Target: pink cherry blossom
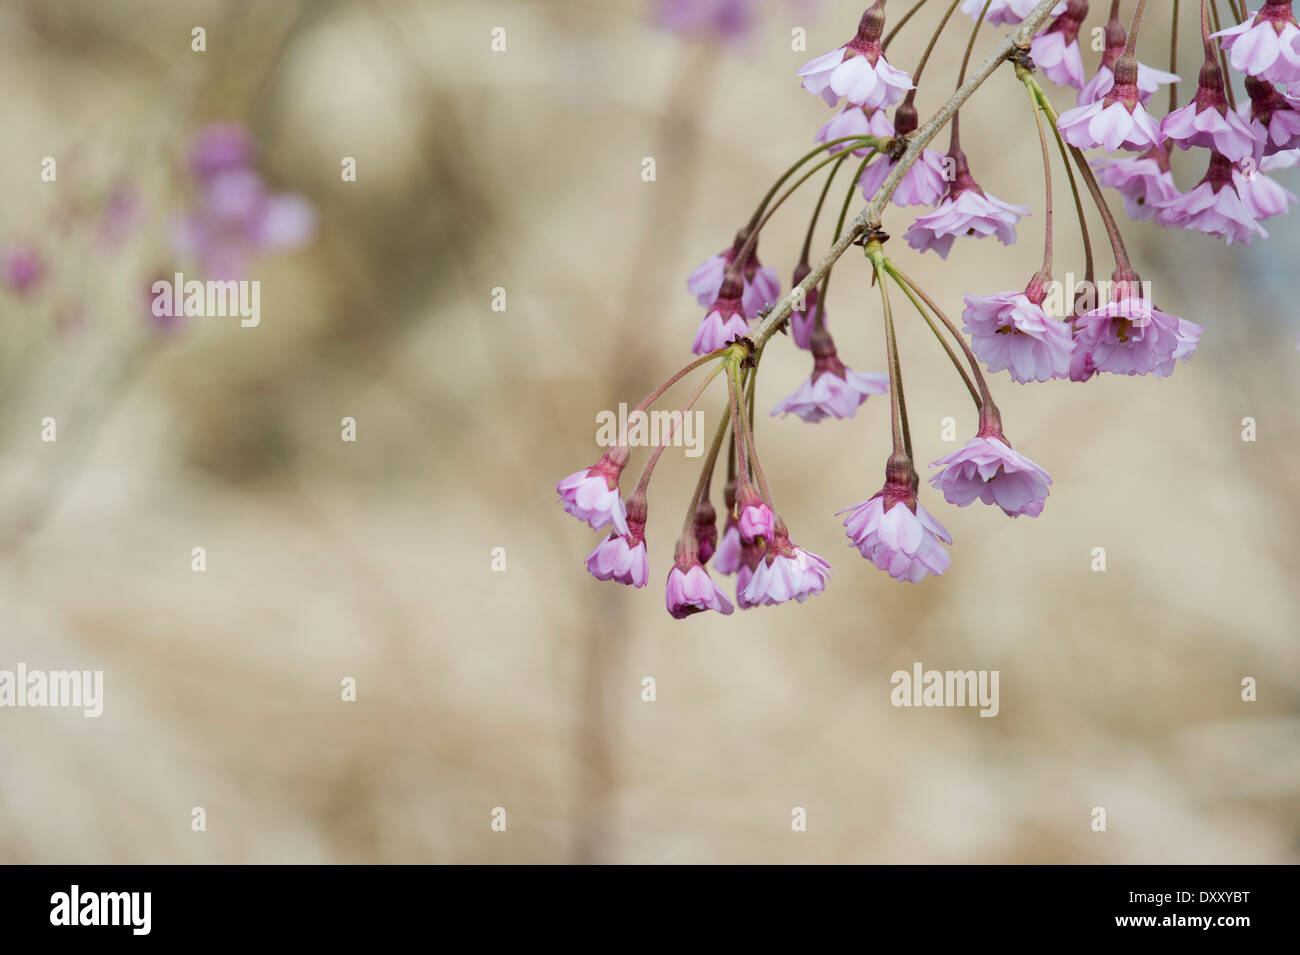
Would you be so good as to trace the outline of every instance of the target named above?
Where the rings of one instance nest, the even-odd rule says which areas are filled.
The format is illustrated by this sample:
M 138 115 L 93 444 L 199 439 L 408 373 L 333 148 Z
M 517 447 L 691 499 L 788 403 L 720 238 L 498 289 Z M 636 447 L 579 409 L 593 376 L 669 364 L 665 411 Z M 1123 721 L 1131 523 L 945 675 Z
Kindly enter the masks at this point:
M 992 372 L 1008 370 L 1013 380 L 1022 383 L 1067 377 L 1073 345 L 1071 330 L 1066 322 L 1052 318 L 1023 292 L 1004 292 L 986 296 L 966 294 L 963 314 L 964 330 L 970 335 L 973 350 Z
M 992 0 L 984 19 L 990 25 L 1018 24 L 1030 13 L 1037 4 L 1037 0 Z M 961 11 L 976 20 L 985 6 L 986 0 L 962 0 Z M 1061 3 L 1053 8 L 1052 15 L 1059 16 L 1065 12 L 1067 4 Z
M 721 540 L 717 548 L 713 562 L 713 568 L 723 574 L 731 574 L 737 572 L 741 565 L 741 557 L 742 543 L 736 518 L 729 514 Z
M 666 605 L 670 615 L 676 619 L 683 619 L 693 614 L 710 610 L 729 615 L 735 610 L 731 602 L 722 592 L 702 565 L 693 556 L 679 554 L 667 578 L 666 591 Z
M 793 544 L 783 532 L 778 532 L 764 558 L 760 559 L 745 587 L 738 595 L 738 602 L 745 606 L 775 605 L 793 600 L 802 604 L 808 597 L 822 593 L 831 572 L 829 564 L 824 559 Z
M 883 109 L 872 109 L 850 104 L 820 128 L 813 141 L 825 143 L 851 136 L 873 136 L 886 141 L 895 136 L 894 124 Z M 847 148 L 851 144 L 839 143 L 826 149 L 827 155 L 833 155 Z M 865 156 L 871 147 L 866 144 L 853 150 L 854 155 Z
M 1159 70 L 1140 63 L 1138 67 L 1137 86 L 1139 100 L 1144 107 L 1162 86 L 1180 82 L 1181 78 L 1177 74 Z M 1112 91 L 1114 84 L 1114 71 L 1110 65 L 1102 65 L 1076 97 L 1076 106 L 1085 106 L 1102 100 Z
M 1195 188 L 1163 204 L 1155 218 L 1157 224 L 1223 236 L 1229 245 L 1236 241 L 1250 245 L 1256 234 L 1266 238 L 1268 233 L 1259 225 L 1254 211 L 1240 196 L 1237 181 L 1241 173 L 1221 154 L 1212 150 L 1209 168 L 1205 176 Z
M 772 415 L 793 413 L 808 423 L 816 423 L 828 417 L 843 419 L 854 417 L 857 409 L 871 394 L 886 394 L 889 389 L 888 377 L 880 373 L 862 374 L 846 368 L 838 356 L 830 334 L 823 329 L 813 334 L 811 343 L 814 357 L 814 365 L 811 377 L 804 382 L 796 392 L 779 402 L 772 411 Z
M 1226 102 L 1219 106 L 1202 104 L 1199 94 L 1197 101 L 1168 114 L 1161 123 L 1161 131 L 1166 139 L 1185 150 L 1194 147 L 1215 148 L 1233 162 L 1239 162 L 1254 155 L 1259 145 L 1257 135 L 1237 113 L 1227 108 Z
M 1052 481 L 1047 472 L 1030 460 L 1012 449 L 1002 436 L 999 429 L 994 428 L 968 441 L 962 448 L 932 463 L 931 467 L 941 468 L 939 472 L 931 476 L 930 483 L 943 494 L 947 502 L 963 508 L 977 499 L 986 504 L 995 504 L 1011 517 L 1026 516 L 1037 517 L 1042 512 Z
M 1091 164 L 1097 171 L 1100 183 L 1118 189 L 1123 197 L 1127 214 L 1135 220 L 1153 219 L 1162 206 L 1180 195 L 1171 172 L 1168 156 L 1162 148 L 1155 147 L 1136 158 L 1105 158 L 1092 161 Z
M 775 270 L 761 266 L 757 256 L 755 243 L 747 257 L 741 276 L 743 284 L 740 299 L 745 317 L 751 319 L 756 317 L 764 306 L 774 302 L 780 298 L 780 283 Z M 719 298 L 727 270 L 744 246 L 746 233 L 741 232 L 731 248 L 707 259 L 691 272 L 687 279 L 687 291 L 695 296 L 698 304 L 709 305 Z
M 933 148 L 925 148 L 918 159 L 903 176 L 891 198 L 891 202 L 898 206 L 933 206 L 942 201 L 949 185 L 944 155 Z M 868 201 L 872 200 L 895 166 L 895 161 L 889 157 L 874 161 L 866 167 L 858 183 L 864 197 Z
M 1291 204 L 1297 201 L 1296 195 L 1283 187 L 1273 179 L 1260 171 L 1252 171 L 1249 175 L 1242 173 L 1238 168 L 1233 170 L 1233 181 L 1241 199 L 1258 222 L 1266 219 L 1285 214 Z
M 597 580 L 610 580 L 639 588 L 646 585 L 648 577 L 648 563 L 643 524 L 638 526 L 629 519 L 629 535 L 612 533 L 593 550 L 586 560 L 587 569 Z
M 738 337 L 744 337 L 749 332 L 749 325 L 744 314 L 742 302 L 737 298 L 719 297 L 701 321 L 692 347 L 695 354 L 700 355 L 707 354 L 723 347 Z
M 1249 104 L 1240 104 L 1241 117 L 1248 122 L 1258 141 L 1263 156 L 1269 156 L 1300 147 L 1300 100 L 1278 91 L 1272 84 L 1252 77 L 1246 77 L 1245 86 L 1250 98 Z
M 805 308 L 801 310 L 792 310 L 789 322 L 791 336 L 798 347 L 805 350 L 810 348 L 811 336 L 819 323 L 824 329 L 827 325 L 827 318 L 820 294 L 820 286 L 815 286 L 806 292 L 804 302 Z M 806 261 L 800 263 L 793 275 L 793 285 L 797 286 L 810 274 L 811 269 Z
M 1269 0 L 1258 12 L 1250 13 L 1242 23 L 1211 35 L 1220 39 L 1220 46 L 1228 52 L 1231 65 L 1237 71 L 1269 82 L 1287 84 L 1300 82 L 1300 28 L 1291 10 L 1292 0 Z
M 908 91 L 914 87 L 908 74 L 891 66 L 883 54 L 880 41 L 884 23 L 884 4 L 878 1 L 863 14 L 857 34 L 848 44 L 806 62 L 796 73 L 803 78 L 802 86 L 812 94 L 821 96 L 832 107 L 843 97 L 850 103 L 861 107 L 878 108 L 897 104 Z
M 1081 25 L 1088 12 L 1088 0 L 1070 0 L 1066 8 L 1048 29 L 1033 38 L 1030 54 L 1035 65 L 1054 83 L 1079 89 L 1085 85 L 1085 73 L 1078 38 Z
M 863 556 L 898 580 L 915 583 L 930 574 L 940 575 L 950 567 L 950 557 L 942 543 L 952 544 L 952 540 L 946 529 L 917 502 L 910 483 L 887 482 L 886 487 L 869 499 L 837 512 L 850 514 L 844 522 L 847 535 Z
M 1160 127 L 1138 100 L 1132 86 L 1115 90 L 1099 101 L 1069 110 L 1059 116 L 1057 125 L 1065 141 L 1081 149 L 1103 148 L 1109 153 L 1121 148 L 1136 151 L 1143 151 L 1160 144 Z
M 1203 329 L 1194 323 L 1163 312 L 1136 293 L 1136 288 L 1121 286 L 1114 301 L 1080 315 L 1075 319 L 1076 333 L 1075 344 L 1076 356 L 1087 353 L 1093 371 L 1130 375 L 1155 374 L 1160 378 L 1172 373 L 1174 360 L 1188 358 L 1195 348 Z
M 995 236 L 1005 245 L 1012 245 L 1016 240 L 1015 225 L 1021 217 L 1030 215 L 1030 207 L 1013 205 L 975 190 L 968 190 L 945 198 L 934 212 L 920 216 L 903 236 L 910 246 L 919 251 L 933 250 L 946 260 L 955 238 L 961 236 L 980 238 Z
M 616 448 L 606 453 L 598 463 L 590 468 L 576 472 L 559 482 L 556 488 L 565 511 L 586 522 L 595 530 L 611 525 L 621 536 L 629 533 L 625 508 L 618 490 L 620 476 L 627 459 L 626 449 Z
M 759 539 L 771 539 L 774 533 L 775 517 L 771 509 L 753 488 L 741 488 L 738 497 L 739 510 L 738 519 L 738 530 L 743 543 L 752 543 Z

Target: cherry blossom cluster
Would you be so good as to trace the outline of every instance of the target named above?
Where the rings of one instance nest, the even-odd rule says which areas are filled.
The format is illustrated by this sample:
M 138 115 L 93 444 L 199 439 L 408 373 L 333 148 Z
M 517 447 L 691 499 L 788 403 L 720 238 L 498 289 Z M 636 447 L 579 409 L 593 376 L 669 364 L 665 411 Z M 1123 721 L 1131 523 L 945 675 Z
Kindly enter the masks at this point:
M 926 1 L 915 2 L 894 32 L 886 33 L 886 0 L 875 0 L 848 41 L 797 69 L 802 87 L 836 111 L 812 137 L 815 145 L 777 179 L 726 248 L 706 260 L 687 277 L 687 290 L 705 310 L 691 343 L 695 357 L 636 406 L 642 413 L 684 378 L 699 378 L 682 411 L 689 412 L 716 379 L 725 381 L 726 406 L 685 514 L 666 583 L 666 606 L 672 617 L 805 600 L 825 590 L 830 564 L 794 542 L 764 475 L 756 439 L 756 381 L 764 352 L 779 331 L 811 358 L 811 375 L 770 411 L 810 423 L 848 419 L 873 395 L 889 401 L 891 445 L 880 490 L 840 512 L 848 539 L 864 558 L 899 581 L 916 582 L 949 569 L 952 536 L 923 504 L 895 335 L 896 307 L 905 304 L 934 335 L 976 405 L 979 427 L 966 445 L 932 462 L 928 484 L 950 504 L 963 508 L 979 500 L 1013 517 L 1041 515 L 1053 481 L 1046 470 L 1011 446 L 987 376 L 1004 371 L 1013 382 L 1088 381 L 1101 374 L 1168 376 L 1195 352 L 1204 329 L 1159 307 L 1133 265 L 1102 186 L 1119 190 L 1130 217 L 1245 242 L 1265 234 L 1259 222 L 1285 211 L 1296 198 L 1264 173 L 1295 164 L 1300 146 L 1300 81 L 1300 34 L 1289 3 L 1268 2 L 1256 12 L 1227 0 L 1227 23 L 1212 0 L 1201 0 L 1198 25 L 1204 55 L 1195 92 L 1159 119 L 1150 112 L 1157 92 L 1182 88 L 1174 61 L 1167 72 L 1138 62 L 1137 48 L 1147 0 L 1137 0 L 1126 23 L 1118 0 L 1110 4 L 1100 62 L 1089 77 L 1079 40 L 1087 34 L 1088 0 L 950 0 L 910 73 L 889 61 L 886 47 Z M 1011 68 L 1027 94 L 1026 117 L 1042 156 L 1044 200 L 1042 265 L 1019 290 L 965 294 L 960 327 L 886 252 L 885 212 L 922 206 L 901 236 L 909 250 L 946 259 L 958 242 L 991 237 L 1011 246 L 1031 206 L 996 198 L 983 189 L 961 144 L 960 110 L 990 75 Z M 625 436 L 596 463 L 556 485 L 563 508 L 605 535 L 586 560 L 592 576 L 642 588 L 649 578 L 646 530 L 650 480 L 668 440 L 653 449 L 632 492 L 624 499 L 620 479 L 631 457 Z M 856 371 L 840 356 L 830 330 L 828 300 L 832 271 L 849 247 L 861 248 L 868 267 L 857 292 L 875 286 L 885 349 L 885 372 Z M 782 293 L 778 271 L 759 260 L 758 241 L 777 212 L 819 173 L 823 182 L 809 218 L 789 293 Z M 1053 166 L 1067 176 L 1085 258 L 1076 295 L 1053 309 Z M 973 20 L 953 92 L 944 106 L 922 125 L 915 101 L 932 53 L 959 8 Z M 815 266 L 809 252 L 831 190 L 844 165 L 853 170 L 834 230 L 835 242 Z M 1208 152 L 1208 172 L 1185 193 L 1173 179 L 1173 148 Z M 1013 31 L 968 79 L 972 51 L 981 28 L 1001 27 Z M 1098 282 L 1088 206 L 1100 220 L 1114 265 L 1109 282 Z M 1059 114 L 1039 79 L 1074 90 L 1075 106 Z M 721 516 L 710 500 L 716 472 L 726 459 Z M 868 206 L 845 227 L 849 205 L 859 190 Z M 734 603 L 710 572 L 735 578 Z M 946 153 L 929 145 L 944 126 L 950 134 Z M 1160 3 L 1177 31 L 1179 3 Z M 1234 103 L 1234 79 L 1247 95 Z M 1090 149 L 1111 155 L 1089 160 Z

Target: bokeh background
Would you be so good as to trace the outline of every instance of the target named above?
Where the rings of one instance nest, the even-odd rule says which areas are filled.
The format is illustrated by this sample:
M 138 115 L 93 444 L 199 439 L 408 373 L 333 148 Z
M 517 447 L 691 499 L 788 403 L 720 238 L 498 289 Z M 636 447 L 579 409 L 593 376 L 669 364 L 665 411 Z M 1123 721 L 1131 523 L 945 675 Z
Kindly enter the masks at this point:
M 698 460 L 666 454 L 650 494 L 651 584 L 640 592 L 592 580 L 582 563 L 598 537 L 555 505 L 554 481 L 596 459 L 595 412 L 636 400 L 685 360 L 701 311 L 683 289 L 690 268 L 726 245 L 767 187 L 832 113 L 800 88 L 793 70 L 853 34 L 861 2 L 730 4 L 755 13 L 715 29 L 691 3 L 667 27 L 648 2 L 347 0 L 285 3 L 7 0 L 0 8 L 1 242 L 28 265 L 1 295 L 0 668 L 103 669 L 104 717 L 50 709 L 0 710 L 0 861 L 15 862 L 1281 863 L 1297 861 L 1297 418 L 1296 215 L 1266 224 L 1273 237 L 1248 249 L 1138 223 L 1125 227 L 1131 250 L 1164 307 L 1206 326 L 1199 351 L 1169 379 L 1105 377 L 1024 387 L 994 378 L 1009 437 L 1056 479 L 1046 512 L 1036 522 L 922 498 L 955 536 L 951 572 L 910 587 L 892 581 L 848 548 L 835 511 L 878 490 L 888 449 L 888 403 L 871 400 L 851 423 L 764 419 L 758 437 L 768 477 L 796 540 L 833 561 L 831 586 L 808 603 L 674 622 L 663 610 L 662 582 Z M 300 242 L 252 251 L 245 275 L 263 283 L 260 327 L 212 317 L 159 325 L 147 311 L 148 282 L 197 262 L 176 249 L 176 223 L 199 199 L 188 164 L 197 133 L 211 122 L 242 123 L 258 145 L 254 165 L 268 190 L 309 202 L 313 226 Z M 1027 99 L 1009 69 L 996 75 L 963 113 L 964 145 L 986 190 L 1035 209 L 1015 247 L 961 241 L 948 261 L 887 248 L 954 315 L 964 293 L 1021 288 L 1039 264 L 1042 174 Z M 900 338 L 918 456 L 941 457 L 940 420 L 953 416 L 961 440 L 976 426 L 968 397 L 920 323 L 900 309 Z M 1001 671 L 1001 713 L 891 707 L 889 675 L 912 666 Z M 843 358 L 858 370 L 884 370 L 878 301 L 853 253 L 839 267 L 828 311 Z M 765 232 L 760 252 L 787 284 L 816 186 Z M 806 356 L 779 340 L 766 361 L 758 403 L 768 408 L 807 375 Z M 970 24 L 958 15 L 928 71 L 923 117 L 947 95 Z M 1082 268 L 1058 165 L 1057 273 Z M 900 34 L 890 59 L 910 70 L 936 17 L 930 10 Z M 1163 66 L 1169 26 L 1154 3 L 1143 36 L 1143 60 Z M 1180 37 L 1184 76 L 1200 61 L 1189 17 Z M 1203 158 L 1177 157 L 1184 189 L 1201 177 Z M 58 419 L 58 442 L 39 440 L 43 417 Z M 808 832 L 791 832 L 791 808 L 807 809 Z M 894 209 L 884 226 L 899 236 L 911 218 Z M 1004 33 L 991 28 L 976 47 L 977 62 Z M 44 156 L 57 157 L 57 182 L 40 181 Z M 1258 702 L 1241 701 L 1242 678 L 1258 680 Z M 356 678 L 357 702 L 340 701 L 342 678 Z M 342 157 L 356 158 L 357 182 L 341 181 Z M 357 442 L 339 439 L 344 416 L 356 418 Z M 1091 571 L 1093 547 L 1107 549 L 1108 571 Z M 193 547 L 206 548 L 207 572 L 191 571 Z M 206 53 L 190 49 L 193 27 L 206 29 Z M 494 807 L 507 809 L 507 831 L 490 829 Z M 1089 828 L 1096 806 L 1107 810 L 1107 832 Z M 807 51 L 790 49 L 795 27 L 807 29 Z M 711 432 L 721 394 L 704 401 Z

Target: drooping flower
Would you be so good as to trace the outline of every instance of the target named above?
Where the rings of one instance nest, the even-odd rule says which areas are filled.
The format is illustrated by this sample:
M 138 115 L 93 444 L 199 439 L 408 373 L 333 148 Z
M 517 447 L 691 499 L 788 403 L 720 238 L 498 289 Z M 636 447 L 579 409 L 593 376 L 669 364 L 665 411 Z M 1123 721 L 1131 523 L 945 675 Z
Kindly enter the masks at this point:
M 1075 356 L 1080 359 L 1080 372 L 1089 367 L 1082 362 L 1082 354 L 1086 354 L 1092 371 L 1130 375 L 1155 374 L 1160 378 L 1172 373 L 1175 361 L 1189 357 L 1195 348 L 1203 329 L 1194 323 L 1161 311 L 1142 295 L 1135 276 L 1117 269 L 1112 302 L 1076 316 Z
M 812 374 L 796 392 L 780 401 L 772 411 L 772 415 L 793 413 L 808 423 L 816 423 L 829 417 L 842 419 L 854 417 L 857 409 L 871 394 L 885 394 L 889 391 L 888 376 L 880 373 L 863 374 L 847 368 L 838 357 L 831 335 L 823 328 L 812 333 L 811 341 L 814 363 Z
M 1242 23 L 1211 35 L 1220 39 L 1220 46 L 1228 52 L 1231 65 L 1236 71 L 1274 83 L 1287 84 L 1300 82 L 1300 27 L 1292 12 L 1292 0 L 1268 0 L 1261 9 L 1247 16 Z
M 693 528 L 700 562 L 705 565 L 714 554 L 718 540 L 718 535 L 716 523 L 716 510 L 708 499 L 704 498 L 697 504 L 694 515 Z
M 949 187 L 944 155 L 933 148 L 925 148 L 920 156 L 904 175 L 889 200 L 897 206 L 933 206 L 942 201 Z M 864 198 L 868 201 L 872 200 L 896 164 L 895 159 L 887 157 L 873 162 L 867 166 L 858 182 Z
M 891 66 L 883 54 L 880 41 L 885 21 L 884 0 L 879 0 L 862 15 L 857 35 L 845 45 L 805 63 L 796 73 L 803 78 L 802 86 L 812 94 L 821 96 L 832 107 L 843 97 L 850 103 L 861 107 L 880 108 L 896 104 L 913 85 L 908 74 Z
M 1021 217 L 1030 214 L 1030 207 L 1012 205 L 987 195 L 971 176 L 965 154 L 955 145 L 948 155 L 953 161 L 953 179 L 950 183 L 948 193 L 935 211 L 918 217 L 904 236 L 910 246 L 919 251 L 933 250 L 946 260 L 955 238 L 961 236 L 986 237 L 994 234 L 1005 246 L 1016 242 L 1015 225 Z
M 827 325 L 827 316 L 821 297 L 821 286 L 815 286 L 806 292 L 804 299 L 804 308 L 800 310 L 792 310 L 789 321 L 790 333 L 797 347 L 807 350 L 811 347 L 810 343 L 813 330 L 820 324 L 824 329 Z M 804 260 L 797 266 L 793 275 L 792 286 L 798 286 L 811 272 L 811 266 Z
M 942 574 L 950 565 L 950 556 L 942 543 L 952 544 L 951 535 L 917 502 L 913 487 L 914 472 L 908 463 L 905 467 L 891 458 L 885 485 L 880 492 L 867 500 L 836 513 L 850 513 L 844 522 L 848 537 L 866 559 L 899 581 L 917 582 L 929 574 Z
M 738 489 L 737 495 L 738 513 L 738 529 L 742 543 L 752 543 L 760 539 L 770 540 L 774 532 L 775 514 L 752 485 L 742 484 Z
M 628 499 L 626 510 L 626 523 L 628 530 L 626 534 L 611 532 L 587 558 L 586 565 L 589 572 L 598 580 L 609 580 L 639 588 L 646 585 L 648 577 L 648 560 L 644 534 L 645 530 L 647 508 L 644 494 L 639 492 Z
M 739 280 L 729 280 L 701 321 L 692 348 L 695 354 L 704 355 L 723 347 L 737 338 L 747 335 L 749 328 L 741 300 L 735 293 L 739 291 Z
M 1243 119 L 1248 120 L 1265 157 L 1300 148 L 1300 99 L 1296 99 L 1277 90 L 1271 83 L 1247 76 L 1245 86 L 1250 98 L 1249 105 L 1243 103 L 1240 108 Z
M 793 600 L 802 604 L 808 597 L 822 593 L 831 572 L 829 564 L 824 559 L 793 544 L 782 526 L 777 532 L 767 549 L 766 555 L 760 559 L 744 589 L 738 596 L 743 606 L 775 605 Z
M 1236 241 L 1250 245 L 1255 235 L 1267 238 L 1267 233 L 1259 223 L 1253 209 L 1241 198 L 1236 181 L 1240 175 L 1230 161 L 1219 152 L 1212 150 L 1208 170 L 1201 182 L 1193 189 L 1164 203 L 1155 217 L 1157 223 L 1166 226 L 1198 231 L 1208 234 L 1224 236 L 1228 245 Z
M 685 547 L 679 542 L 674 564 L 669 573 L 666 586 L 666 604 L 669 614 L 676 619 L 683 619 L 696 613 L 710 610 L 729 615 L 735 609 L 730 601 L 699 562 L 692 548 Z
M 1059 85 L 1081 89 L 1086 81 L 1078 37 L 1082 23 L 1088 14 L 1088 0 L 1069 0 L 1065 9 L 1047 29 L 1033 38 L 1030 55 L 1035 65 L 1053 82 Z
M 932 463 L 930 467 L 941 468 L 929 479 L 932 486 L 941 491 L 948 502 L 964 508 L 977 499 L 986 504 L 995 504 L 1011 517 L 1025 516 L 1038 517 L 1043 510 L 1052 480 L 1045 470 L 1010 447 L 997 424 L 991 422 L 981 426 L 979 434 L 956 451 Z
M 1080 149 L 1103 148 L 1109 153 L 1121 148 L 1137 151 L 1144 151 L 1160 144 L 1160 127 L 1140 102 L 1137 84 L 1137 61 L 1130 55 L 1124 55 L 1115 63 L 1116 80 L 1110 92 L 1098 101 L 1066 111 L 1058 117 L 1057 127 L 1066 141 Z
M 992 25 L 1018 24 L 1030 13 L 1037 4 L 1037 0 L 991 0 L 984 21 Z M 986 0 L 962 0 L 961 11 L 976 20 L 985 6 Z M 1059 16 L 1066 11 L 1066 3 L 1060 3 L 1052 10 L 1052 15 Z
M 594 529 L 598 530 L 611 525 L 621 535 L 629 534 L 625 508 L 619 493 L 619 479 L 629 457 L 625 448 L 617 447 L 609 450 L 595 466 L 574 473 L 559 482 L 556 488 L 565 511 L 586 522 Z
M 1043 308 L 1042 283 L 1032 283 L 1026 292 L 1004 292 L 986 296 L 966 294 L 963 322 L 975 353 L 991 372 L 1008 371 L 1012 379 L 1020 383 L 1067 377 L 1073 345 L 1071 330 L 1066 322 L 1048 316 Z M 1034 290 L 1037 301 L 1028 294 Z
M 1128 33 L 1119 18 L 1118 6 L 1114 6 L 1105 28 L 1105 45 L 1102 60 L 1097 72 L 1078 94 L 1076 105 L 1082 106 L 1097 102 L 1111 92 L 1115 81 L 1114 66 L 1124 53 Z M 1145 106 L 1161 86 L 1179 82 L 1181 78 L 1177 74 L 1158 70 L 1139 63 L 1136 83 L 1140 102 Z
M 1228 107 L 1222 70 L 1213 44 L 1205 37 L 1205 58 L 1200 71 L 1197 91 L 1192 103 L 1169 113 L 1161 123 L 1161 130 L 1165 138 L 1185 150 L 1195 146 L 1215 149 L 1236 164 L 1254 155 L 1259 147 L 1257 136 L 1248 123 Z
M 876 109 L 850 104 L 820 128 L 813 141 L 826 143 L 852 136 L 873 136 L 886 141 L 895 135 L 894 125 L 884 109 Z M 827 155 L 833 155 L 849 147 L 850 143 L 838 143 L 826 149 Z M 865 156 L 871 147 L 866 144 L 853 149 L 853 155 Z
M 1154 147 L 1136 158 L 1101 158 L 1090 163 L 1098 172 L 1098 178 L 1103 184 L 1120 190 L 1128 215 L 1135 220 L 1148 220 L 1154 218 L 1164 204 L 1178 197 L 1179 192 L 1173 178 L 1168 155 L 1162 147 Z
M 780 284 L 775 269 L 762 266 L 757 257 L 757 240 L 754 240 L 741 271 L 742 286 L 739 296 L 745 318 L 754 319 L 766 305 L 780 298 Z M 745 245 L 749 233 L 742 229 L 729 249 L 707 259 L 691 272 L 687 279 L 687 291 L 695 296 L 698 304 L 709 305 L 719 298 L 728 270 Z
M 1254 170 L 1247 174 L 1241 172 L 1237 167 L 1233 169 L 1233 182 L 1242 201 L 1257 221 L 1262 221 L 1266 219 L 1285 214 L 1291 204 L 1297 201 L 1296 195 L 1282 186 L 1262 171 Z
M 755 605 L 748 602 L 746 594 L 749 585 L 760 563 L 766 554 L 766 545 L 762 540 L 749 543 L 742 543 L 739 555 L 736 584 L 736 604 L 742 609 L 748 609 Z

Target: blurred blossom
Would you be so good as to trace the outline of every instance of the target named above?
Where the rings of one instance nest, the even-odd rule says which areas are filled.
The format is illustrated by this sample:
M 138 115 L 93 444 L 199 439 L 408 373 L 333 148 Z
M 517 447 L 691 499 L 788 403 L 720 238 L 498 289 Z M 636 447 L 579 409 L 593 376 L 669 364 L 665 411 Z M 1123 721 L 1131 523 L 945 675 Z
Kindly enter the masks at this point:
M 272 192 L 254 166 L 252 139 L 242 126 L 222 123 L 200 130 L 191 153 L 191 169 L 198 189 L 194 205 L 172 225 L 172 246 L 177 255 L 195 257 L 208 277 L 219 280 L 238 279 L 247 272 L 250 261 L 264 254 L 294 249 L 308 243 L 315 231 L 315 213 L 308 201 L 298 195 Z
M 0 278 L 6 287 L 20 295 L 27 296 L 38 288 L 45 273 L 45 267 L 41 259 L 34 249 L 27 245 L 15 244 L 4 249 L 0 254 Z

